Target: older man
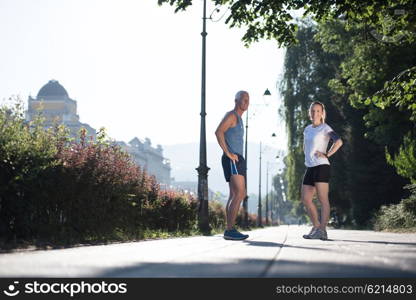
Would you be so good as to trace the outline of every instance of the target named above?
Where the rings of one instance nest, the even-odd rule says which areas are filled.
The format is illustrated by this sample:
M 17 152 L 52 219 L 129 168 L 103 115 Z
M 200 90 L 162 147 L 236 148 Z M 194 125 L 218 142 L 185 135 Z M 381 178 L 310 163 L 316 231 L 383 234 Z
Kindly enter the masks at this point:
M 249 94 L 245 91 L 239 91 L 235 97 L 235 108 L 231 111 L 227 112 L 225 116 L 219 125 L 215 133 L 219 144 L 223 151 L 222 164 L 226 181 L 229 183 L 229 199 L 226 208 L 227 227 L 224 233 L 224 239 L 231 240 L 243 240 L 249 237 L 237 231 L 234 227 L 236 218 L 242 201 L 246 195 L 245 179 L 246 173 L 246 163 L 243 156 L 244 132 L 243 122 L 241 116 L 248 109 L 249 103 Z

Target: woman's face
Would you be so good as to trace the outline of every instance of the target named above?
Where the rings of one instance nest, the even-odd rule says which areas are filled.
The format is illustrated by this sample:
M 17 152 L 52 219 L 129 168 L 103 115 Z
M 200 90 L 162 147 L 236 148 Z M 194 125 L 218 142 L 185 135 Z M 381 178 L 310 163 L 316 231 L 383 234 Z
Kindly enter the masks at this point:
M 310 115 L 312 122 L 316 124 L 321 122 L 323 114 L 322 107 L 322 106 L 318 104 L 314 104 L 311 109 L 310 111 Z

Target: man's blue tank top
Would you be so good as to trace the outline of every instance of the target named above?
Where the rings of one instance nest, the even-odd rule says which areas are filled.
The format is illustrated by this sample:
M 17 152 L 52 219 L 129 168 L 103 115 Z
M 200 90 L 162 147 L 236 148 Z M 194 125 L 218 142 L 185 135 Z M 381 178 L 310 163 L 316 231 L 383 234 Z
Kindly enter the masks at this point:
M 228 148 L 231 153 L 243 155 L 244 135 L 244 130 L 242 118 L 233 110 L 233 112 L 237 117 L 237 125 L 234 127 L 229 128 L 225 133 L 225 140 Z

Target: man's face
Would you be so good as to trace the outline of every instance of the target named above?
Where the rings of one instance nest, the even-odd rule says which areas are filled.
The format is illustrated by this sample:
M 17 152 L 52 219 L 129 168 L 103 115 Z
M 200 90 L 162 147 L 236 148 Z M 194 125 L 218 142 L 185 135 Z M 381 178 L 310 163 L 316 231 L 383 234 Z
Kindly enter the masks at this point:
M 248 109 L 249 103 L 249 95 L 245 93 L 245 95 L 244 93 L 238 102 L 237 100 L 237 105 L 240 110 L 245 111 Z

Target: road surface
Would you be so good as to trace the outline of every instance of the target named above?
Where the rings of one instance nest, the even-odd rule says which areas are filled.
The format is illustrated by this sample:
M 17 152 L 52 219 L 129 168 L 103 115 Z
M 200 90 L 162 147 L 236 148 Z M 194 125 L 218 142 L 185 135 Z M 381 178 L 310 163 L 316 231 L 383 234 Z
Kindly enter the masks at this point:
M 416 234 L 408 233 L 404 234 L 349 230 L 328 230 L 329 241 L 303 239 L 302 235 L 310 230 L 305 226 L 286 226 L 270 227 L 247 232 L 251 236 L 245 241 L 232 241 L 224 240 L 221 235 L 145 241 L 129 243 L 79 247 L 55 250 L 25 251 L 0 254 L 0 277 L 277 277 L 416 277 Z

